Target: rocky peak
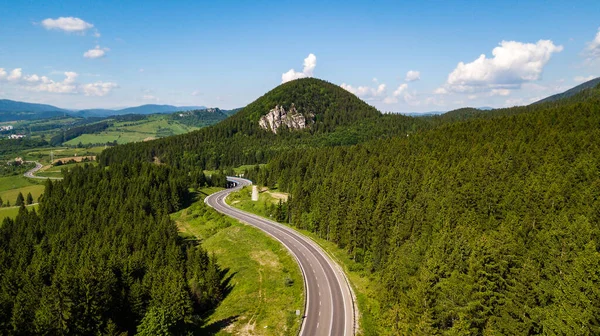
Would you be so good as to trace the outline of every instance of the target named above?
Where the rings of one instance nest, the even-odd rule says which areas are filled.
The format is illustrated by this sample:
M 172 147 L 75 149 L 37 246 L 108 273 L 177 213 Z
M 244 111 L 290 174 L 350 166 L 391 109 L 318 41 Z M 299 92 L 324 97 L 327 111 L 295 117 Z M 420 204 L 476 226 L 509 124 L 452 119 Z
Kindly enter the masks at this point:
M 284 125 L 291 129 L 303 129 L 307 127 L 307 121 L 304 115 L 297 111 L 293 102 L 290 108 L 287 112 L 283 106 L 277 105 L 259 120 L 259 126 L 264 129 L 272 131 L 273 133 L 277 133 L 278 128 Z

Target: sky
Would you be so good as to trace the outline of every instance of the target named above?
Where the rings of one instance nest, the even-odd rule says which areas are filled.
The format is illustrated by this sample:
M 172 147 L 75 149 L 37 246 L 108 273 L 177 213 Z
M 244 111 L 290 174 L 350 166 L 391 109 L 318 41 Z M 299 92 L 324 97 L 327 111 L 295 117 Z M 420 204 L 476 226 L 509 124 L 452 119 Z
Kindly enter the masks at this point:
M 243 107 L 283 82 L 303 77 L 316 77 L 339 85 L 384 112 L 413 112 L 446 111 L 462 107 L 502 107 L 528 104 L 600 75 L 600 1 L 352 1 L 149 1 L 52 1 L 0 0 L 0 98 L 54 105 L 70 109 L 113 108 L 148 104 L 197 105 L 225 108 Z

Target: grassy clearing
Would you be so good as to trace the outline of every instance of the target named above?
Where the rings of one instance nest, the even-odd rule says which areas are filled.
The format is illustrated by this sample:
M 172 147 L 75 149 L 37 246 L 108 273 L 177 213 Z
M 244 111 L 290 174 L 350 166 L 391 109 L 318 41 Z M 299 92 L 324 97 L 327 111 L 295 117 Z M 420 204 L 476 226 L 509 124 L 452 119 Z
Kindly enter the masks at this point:
M 199 201 L 172 215 L 180 230 L 180 235 L 186 239 L 200 239 L 202 246 L 217 257 L 219 265 L 227 271 L 227 277 L 231 289 L 220 305 L 206 318 L 207 322 L 201 333 L 221 335 L 297 335 L 301 320 L 295 314 L 295 309 L 302 309 L 304 301 L 302 275 L 294 259 L 282 245 L 259 230 L 243 224 L 220 214 Z M 218 190 L 212 188 L 201 192 L 206 193 Z
M 63 177 L 62 171 L 63 169 L 70 170 L 75 167 L 78 166 L 83 166 L 87 164 L 90 165 L 97 165 L 97 162 L 93 161 L 91 162 L 82 162 L 66 164 L 58 166 L 51 166 L 45 169 L 43 169 L 39 171 L 35 174 L 36 176 L 45 177 Z
M 28 193 L 31 193 L 35 203 L 36 203 L 40 196 L 44 191 L 44 185 L 30 185 L 22 188 L 12 189 L 0 192 L 0 197 L 4 202 L 9 201 L 13 206 L 20 191 L 26 199 Z
M 55 160 L 68 157 L 95 156 L 104 150 L 106 148 L 103 146 L 97 146 L 99 147 L 83 148 L 52 147 L 35 149 L 27 151 L 24 151 L 22 155 L 25 160 L 31 160 L 38 161 L 43 164 L 50 164 L 50 155 L 52 151 Z
M 39 185 L 34 181 L 28 179 L 21 175 L 15 175 L 9 176 L 0 177 L 0 192 L 3 192 L 9 190 L 21 188 L 34 185 Z
M 254 165 L 241 165 L 241 166 L 233 168 L 234 173 L 237 175 L 243 174 L 245 170 L 253 169 L 256 166 Z M 208 176 L 209 176 L 215 173 L 220 173 L 220 170 L 204 170 L 204 174 Z M 260 167 L 266 166 L 266 164 L 259 164 Z
M 1 227 L 4 220 L 4 218 L 10 218 L 14 219 L 17 215 L 19 210 L 19 207 L 10 207 L 6 208 L 0 208 L 0 225 Z M 38 205 L 39 204 L 35 204 L 27 206 L 27 209 L 30 210 L 34 207 L 37 211 Z
M 118 122 L 108 128 L 102 132 L 94 134 L 85 134 L 65 142 L 66 145 L 75 146 L 80 143 L 84 145 L 89 144 L 94 144 L 111 142 L 115 141 L 119 144 L 134 142 L 144 141 L 145 139 L 158 138 L 174 135 L 183 134 L 198 129 L 197 127 L 193 127 L 181 124 L 175 121 L 167 120 L 167 116 L 152 116 L 147 120 L 132 122 Z
M 376 282 L 363 269 L 361 265 L 353 261 L 344 250 L 339 248 L 333 243 L 319 237 L 313 233 L 305 230 L 301 230 L 290 225 L 289 227 L 309 237 L 328 253 L 344 270 L 350 282 L 356 296 L 360 314 L 359 320 L 360 328 L 360 333 L 365 336 L 378 335 L 379 327 L 377 323 L 377 318 L 380 314 L 380 303 L 376 299 L 378 290 Z M 267 206 L 279 203 L 280 193 L 274 190 L 264 190 L 259 193 L 259 201 L 255 202 L 251 201 L 251 187 L 245 187 L 241 191 L 231 194 L 227 200 L 229 204 L 240 209 L 265 217 L 267 213 Z

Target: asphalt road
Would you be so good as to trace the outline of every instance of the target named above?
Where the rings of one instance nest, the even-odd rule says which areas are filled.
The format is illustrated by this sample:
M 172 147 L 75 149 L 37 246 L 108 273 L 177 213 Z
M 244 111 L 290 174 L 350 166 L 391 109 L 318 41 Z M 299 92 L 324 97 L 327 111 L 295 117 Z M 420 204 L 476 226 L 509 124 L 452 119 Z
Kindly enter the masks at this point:
M 250 185 L 251 181 L 239 178 L 228 177 L 228 180 L 237 183 L 236 187 L 218 192 L 205 198 L 205 203 L 224 214 L 256 227 L 262 230 L 281 242 L 292 254 L 297 260 L 303 273 L 307 300 L 300 335 L 305 336 L 338 335 L 354 335 L 354 305 L 351 290 L 341 269 L 329 258 L 325 252 L 309 238 L 281 224 L 232 207 L 226 204 L 225 199 L 229 193 L 237 191 L 246 185 Z
M 29 178 L 40 179 L 46 179 L 59 180 L 63 178 L 51 177 L 47 177 L 37 176 L 33 174 L 40 170 L 43 166 L 39 162 L 35 161 L 25 161 L 28 162 L 34 162 L 36 165 L 37 166 L 33 168 L 25 173 L 24 176 Z

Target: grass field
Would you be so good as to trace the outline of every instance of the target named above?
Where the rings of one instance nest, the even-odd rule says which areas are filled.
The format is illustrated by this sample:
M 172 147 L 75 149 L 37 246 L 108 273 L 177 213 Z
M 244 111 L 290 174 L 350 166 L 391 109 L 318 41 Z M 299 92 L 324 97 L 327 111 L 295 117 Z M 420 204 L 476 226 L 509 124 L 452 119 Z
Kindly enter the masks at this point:
M 26 160 L 38 161 L 43 164 L 49 164 L 50 162 L 51 151 L 55 160 L 61 158 L 79 156 L 96 156 L 106 148 L 103 146 L 96 146 L 98 147 L 84 148 L 53 147 L 33 149 L 23 152 L 22 157 Z
M 296 309 L 301 310 L 304 304 L 303 291 L 303 280 L 298 266 L 293 258 L 282 245 L 257 229 L 243 224 L 219 214 L 199 201 L 191 206 L 172 215 L 178 226 L 183 237 L 189 239 L 199 239 L 205 249 L 216 256 L 220 266 L 226 270 L 231 290 L 218 307 L 208 317 L 201 334 L 222 335 L 296 335 L 300 326 L 300 318 L 294 314 Z
M 13 206 L 20 191 L 25 198 L 30 191 L 35 203 L 44 190 L 44 186 L 42 182 L 36 181 L 26 178 L 21 175 L 15 175 L 13 176 L 8 176 L 0 177 L 0 195 L 5 205 L 8 200 Z
M 19 210 L 19 207 L 10 207 L 6 208 L 0 208 L 0 225 L 1 227 L 4 220 L 4 218 L 10 218 L 14 219 L 17 215 Z M 39 204 L 35 204 L 27 206 L 27 209 L 30 210 L 34 207 L 37 211 L 38 205 Z
M 378 289 L 375 281 L 370 278 L 371 275 L 364 271 L 362 266 L 350 259 L 348 255 L 344 250 L 339 248 L 333 243 L 319 237 L 313 233 L 305 230 L 300 230 L 290 225 L 289 227 L 309 237 L 328 253 L 332 259 L 336 261 L 344 270 L 351 284 L 356 296 L 360 314 L 359 322 L 362 335 L 369 336 L 373 335 L 378 335 L 377 317 L 380 313 L 380 303 L 375 299 Z M 227 200 L 229 204 L 240 209 L 265 217 L 267 205 L 278 203 L 282 193 L 270 190 L 259 193 L 259 201 L 255 202 L 251 201 L 251 187 L 245 187 L 241 191 L 230 194 Z
M 199 128 L 184 125 L 172 120 L 168 120 L 166 115 L 151 116 L 148 120 L 132 122 L 118 122 L 108 128 L 104 131 L 96 134 L 85 134 L 65 142 L 66 145 L 75 146 L 80 143 L 84 145 L 89 144 L 96 144 L 117 141 L 118 144 L 143 141 L 147 139 L 159 138 L 174 135 L 187 133 Z

